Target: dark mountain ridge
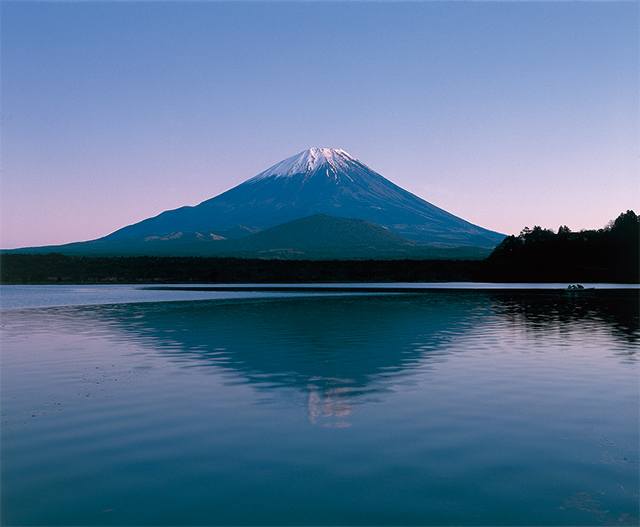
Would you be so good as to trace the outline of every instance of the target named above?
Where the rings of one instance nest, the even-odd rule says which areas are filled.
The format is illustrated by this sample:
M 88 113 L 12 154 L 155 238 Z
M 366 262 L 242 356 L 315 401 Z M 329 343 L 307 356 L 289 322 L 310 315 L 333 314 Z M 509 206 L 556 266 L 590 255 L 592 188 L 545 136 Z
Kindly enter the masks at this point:
M 376 224 L 363 220 L 351 218 L 339 218 L 321 214 L 317 214 L 281 224 L 236 241 L 237 246 L 258 247 L 262 249 L 280 247 L 305 249 L 350 247 L 395 248 L 399 246 L 414 247 L 418 245 Z

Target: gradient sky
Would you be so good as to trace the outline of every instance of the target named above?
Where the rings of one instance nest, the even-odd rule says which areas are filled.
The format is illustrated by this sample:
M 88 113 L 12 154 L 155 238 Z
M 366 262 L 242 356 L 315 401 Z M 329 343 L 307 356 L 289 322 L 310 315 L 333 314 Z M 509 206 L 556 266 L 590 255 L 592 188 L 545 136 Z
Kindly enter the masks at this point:
M 640 214 L 639 137 L 639 2 L 365 2 L 33 2 L 4 0 L 1 5 L 1 248 L 57 244 L 94 239 L 168 209 L 196 204 L 224 192 L 283 159 L 313 146 L 342 148 L 390 180 L 435 205 L 480 226 L 511 235 L 526 227 L 597 229 L 630 208 Z

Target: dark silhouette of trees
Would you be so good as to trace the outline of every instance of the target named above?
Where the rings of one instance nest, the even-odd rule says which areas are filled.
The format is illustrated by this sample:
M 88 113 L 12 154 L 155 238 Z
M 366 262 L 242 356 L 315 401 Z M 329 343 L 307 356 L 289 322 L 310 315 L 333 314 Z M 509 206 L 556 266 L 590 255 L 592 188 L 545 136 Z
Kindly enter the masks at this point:
M 550 230 L 536 226 L 532 229 L 525 227 L 518 236 L 509 236 L 499 244 L 487 260 L 487 279 L 499 281 L 570 282 L 574 281 L 638 283 L 640 276 L 640 219 L 633 211 L 629 210 L 600 230 L 585 230 L 574 233 L 566 226 L 560 226 L 557 234 Z
M 12 254 L 1 254 L 1 282 L 5 283 L 307 283 L 354 282 L 403 282 L 462 281 L 479 280 L 483 261 L 473 261 L 455 260 L 293 260 L 191 257 L 79 257 L 53 253 L 44 255 Z
M 7 253 L 0 255 L 0 282 L 5 283 L 284 283 L 482 281 L 495 282 L 601 282 L 640 283 L 640 217 L 628 210 L 601 230 L 573 232 L 566 226 L 561 226 L 557 232 L 537 226 L 524 228 L 519 235 L 506 237 L 486 260 L 274 260 L 239 258 L 179 257 L 144 256 L 138 257 L 95 257 L 55 254 L 29 254 Z

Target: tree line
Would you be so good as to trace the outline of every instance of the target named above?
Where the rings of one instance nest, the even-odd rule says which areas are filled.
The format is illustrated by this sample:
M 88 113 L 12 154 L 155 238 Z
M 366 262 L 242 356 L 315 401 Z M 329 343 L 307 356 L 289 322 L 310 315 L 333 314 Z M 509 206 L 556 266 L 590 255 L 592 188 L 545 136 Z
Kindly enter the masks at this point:
M 640 217 L 628 210 L 601 230 L 573 232 L 566 226 L 560 227 L 557 233 L 537 226 L 523 229 L 519 235 L 506 237 L 485 260 L 282 260 L 205 257 L 96 257 L 63 255 L 57 253 L 38 255 L 4 253 L 0 255 L 0 280 L 3 284 L 36 283 L 320 283 L 339 282 L 437 282 L 454 281 L 493 282 L 595 282 L 640 283 Z
M 556 234 L 551 230 L 536 226 L 532 229 L 525 227 L 518 236 L 509 236 L 502 241 L 487 259 L 487 278 L 493 281 L 510 281 L 559 282 L 572 281 L 638 283 L 640 276 L 640 217 L 629 209 L 602 229 L 573 232 L 566 226 L 561 226 Z
M 52 253 L 43 255 L 15 254 L 4 254 L 0 256 L 0 279 L 2 283 L 216 283 L 300 283 L 463 281 L 475 276 L 482 261 L 431 260 L 290 260 L 213 257 L 163 257 L 157 256 L 121 257 L 96 257 L 74 256 Z

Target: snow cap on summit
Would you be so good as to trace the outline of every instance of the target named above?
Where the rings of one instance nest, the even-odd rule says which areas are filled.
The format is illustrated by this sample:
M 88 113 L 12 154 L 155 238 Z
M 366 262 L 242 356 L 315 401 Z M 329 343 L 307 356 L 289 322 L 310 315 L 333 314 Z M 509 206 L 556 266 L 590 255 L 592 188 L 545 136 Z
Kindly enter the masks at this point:
M 337 169 L 346 169 L 350 164 L 359 163 L 355 158 L 344 151 L 340 149 L 334 149 L 313 147 L 309 149 L 284 160 L 271 167 L 253 178 L 254 181 L 260 179 L 273 176 L 280 177 L 287 177 L 297 174 L 313 172 L 323 165 L 328 164 Z

